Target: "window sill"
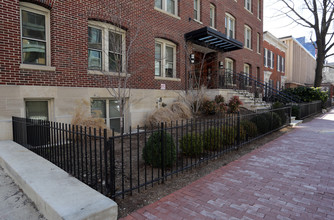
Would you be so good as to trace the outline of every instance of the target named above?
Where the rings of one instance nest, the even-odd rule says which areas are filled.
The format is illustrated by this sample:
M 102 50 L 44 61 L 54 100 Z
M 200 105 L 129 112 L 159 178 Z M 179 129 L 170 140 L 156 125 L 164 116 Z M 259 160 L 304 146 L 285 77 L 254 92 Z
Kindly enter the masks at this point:
M 248 50 L 253 51 L 253 49 L 247 47 L 243 47 Z
M 175 18 L 180 20 L 182 19 L 178 16 L 170 13 L 166 11 L 156 7 L 154 7 L 154 9 L 160 12 Z
M 101 75 L 114 76 L 118 77 L 118 76 L 122 77 L 126 77 L 127 75 L 130 76 L 130 74 L 125 75 L 127 74 L 123 72 L 122 73 L 112 72 L 105 72 L 97 70 L 88 70 L 88 74 L 97 75 Z
M 196 19 L 193 19 L 194 21 L 200 24 L 204 24 L 202 22 Z
M 251 14 L 253 15 L 253 12 L 248 9 L 245 7 L 245 11 L 246 10 Z
M 27 64 L 20 64 L 20 69 L 34 70 L 49 71 L 56 71 L 56 67 L 48 66 L 37 65 Z
M 175 78 L 165 77 L 155 76 L 155 79 L 158 80 L 163 80 L 172 81 L 176 81 L 180 82 L 182 80 L 179 78 Z

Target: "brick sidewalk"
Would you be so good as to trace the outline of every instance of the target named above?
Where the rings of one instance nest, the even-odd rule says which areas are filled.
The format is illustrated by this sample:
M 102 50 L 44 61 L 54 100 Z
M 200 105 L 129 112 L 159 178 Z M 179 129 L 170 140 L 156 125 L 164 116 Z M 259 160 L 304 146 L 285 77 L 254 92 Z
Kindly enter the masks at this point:
M 308 123 L 303 124 L 290 133 L 284 135 L 279 138 L 227 165 L 152 204 L 138 210 L 124 219 L 238 219 L 334 219 L 334 109 L 331 112 Z

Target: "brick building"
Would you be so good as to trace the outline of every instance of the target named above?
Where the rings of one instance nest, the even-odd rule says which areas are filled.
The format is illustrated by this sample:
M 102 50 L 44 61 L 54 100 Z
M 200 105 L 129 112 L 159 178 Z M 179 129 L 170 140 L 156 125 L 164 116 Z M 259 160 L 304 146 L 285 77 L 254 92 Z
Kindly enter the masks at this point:
M 116 0 L 112 1 L 100 0 L 61 1 L 51 0 L 2 0 L 0 10 L 0 17 L 3 22 L 0 25 L 0 126 L 1 132 L 0 139 L 11 139 L 11 116 L 35 118 L 64 122 L 69 122 L 77 101 L 83 99 L 91 103 L 90 110 L 100 110 L 109 127 L 118 129 L 120 125 L 119 105 L 114 96 L 105 88 L 118 88 L 119 82 L 126 83 L 127 91 L 125 125 L 136 125 L 141 123 L 148 113 L 156 107 L 158 101 L 169 103 L 176 99 L 180 93 L 189 87 L 189 75 L 196 70 L 196 62 L 202 58 L 205 64 L 203 78 L 207 86 L 213 89 L 219 89 L 216 82 L 219 69 L 224 66 L 237 72 L 245 72 L 263 80 L 262 35 L 262 0 L 229 0 L 225 1 L 213 0 L 157 0 L 153 1 L 145 0 L 140 1 Z
M 264 61 L 264 82 L 271 86 L 271 87 L 275 89 L 280 90 L 285 87 L 286 78 L 285 73 L 285 68 L 286 52 L 288 48 L 287 45 L 282 42 L 277 38 L 270 33 L 266 31 L 263 35 L 264 43 L 263 41 Z

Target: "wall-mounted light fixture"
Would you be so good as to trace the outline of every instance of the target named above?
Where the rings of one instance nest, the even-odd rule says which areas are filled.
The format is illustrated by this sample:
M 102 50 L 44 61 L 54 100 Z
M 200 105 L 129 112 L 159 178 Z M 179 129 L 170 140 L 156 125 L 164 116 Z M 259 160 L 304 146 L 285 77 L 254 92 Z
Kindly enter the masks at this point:
M 190 63 L 193 64 L 195 63 L 195 54 L 190 54 Z
M 224 62 L 223 61 L 219 61 L 219 69 L 223 69 L 224 67 Z

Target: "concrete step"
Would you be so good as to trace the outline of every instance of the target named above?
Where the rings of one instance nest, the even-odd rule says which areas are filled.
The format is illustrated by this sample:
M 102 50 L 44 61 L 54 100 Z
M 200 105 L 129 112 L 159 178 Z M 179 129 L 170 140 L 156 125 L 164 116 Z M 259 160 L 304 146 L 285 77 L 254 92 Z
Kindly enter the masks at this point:
M 290 126 L 294 127 L 302 123 L 304 121 L 302 120 L 291 120 Z

